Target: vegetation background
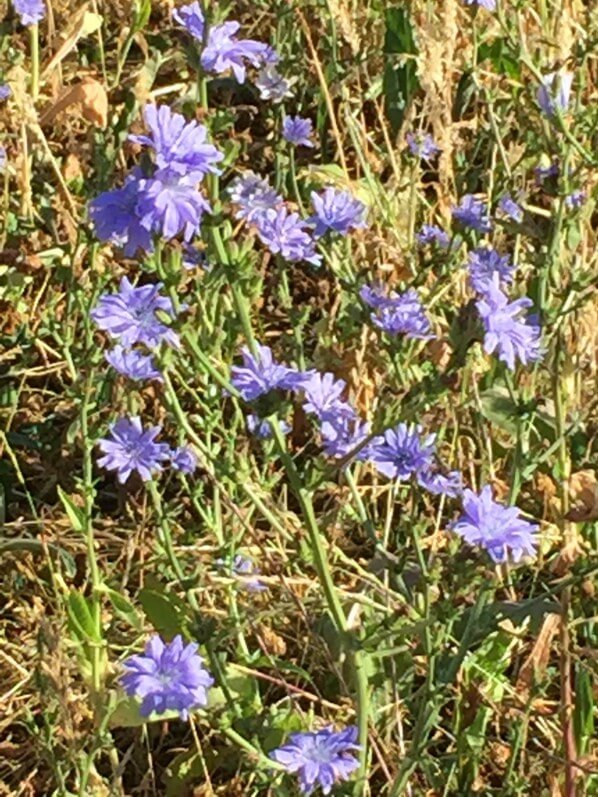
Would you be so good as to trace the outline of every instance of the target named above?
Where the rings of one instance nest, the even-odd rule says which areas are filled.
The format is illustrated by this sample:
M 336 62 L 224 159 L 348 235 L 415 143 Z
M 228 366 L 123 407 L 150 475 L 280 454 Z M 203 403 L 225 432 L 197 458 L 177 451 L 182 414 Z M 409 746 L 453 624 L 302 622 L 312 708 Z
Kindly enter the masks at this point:
M 597 373 L 598 349 L 596 166 L 598 158 L 598 6 L 590 0 L 499 0 L 497 14 L 452 0 L 338 0 L 211 3 L 210 13 L 239 20 L 244 35 L 276 46 L 295 95 L 284 107 L 313 119 L 318 147 L 291 155 L 279 145 L 281 111 L 229 77 L 209 78 L 209 108 L 199 107 L 191 39 L 171 21 L 172 2 L 51 1 L 40 31 L 40 83 L 32 85 L 31 39 L 6 3 L 0 3 L 0 74 L 14 92 L 0 113 L 0 138 L 7 153 L 0 212 L 0 795 L 294 795 L 294 782 L 267 769 L 263 756 L 295 730 L 359 722 L 369 741 L 359 778 L 333 792 L 377 795 L 598 795 L 596 716 Z M 142 131 L 141 108 L 152 99 L 206 121 L 227 158 L 213 224 L 221 224 L 229 178 L 247 167 L 267 177 L 297 205 L 326 183 L 349 189 L 370 206 L 370 227 L 328 247 L 325 268 L 289 263 L 282 272 L 244 229 L 227 221 L 230 240 L 251 244 L 234 271 L 215 261 L 208 271 L 127 258 L 95 240 L 87 218 L 88 201 L 119 182 L 140 153 L 126 135 Z M 271 346 L 281 360 L 332 372 L 347 381 L 352 400 L 377 431 L 404 419 L 438 433 L 443 457 L 474 489 L 491 482 L 497 496 L 542 522 L 538 559 L 500 570 L 446 531 L 459 505 L 391 484 L 366 468 L 345 470 L 325 458 L 301 408 L 294 407 L 286 461 L 273 441 L 259 442 L 245 431 L 246 407 L 221 392 L 244 341 L 247 318 L 257 339 Z M 449 227 L 451 207 L 468 191 L 494 198 L 506 191 L 524 198 L 523 224 L 497 226 L 491 240 L 518 262 L 517 291 L 530 295 L 542 320 L 547 353 L 541 362 L 512 376 L 480 348 L 460 251 L 431 255 L 417 248 L 414 235 L 424 222 Z M 183 352 L 165 356 L 166 384 L 134 388 L 109 369 L 88 314 L 102 292 L 114 289 L 121 276 L 160 279 L 190 306 L 180 322 Z M 209 708 L 187 723 L 166 717 L 145 724 L 118 685 L 119 664 L 154 631 L 198 640 L 218 681 Z M 133 411 L 164 426 L 171 440 L 191 440 L 202 459 L 196 477 L 165 474 L 148 489 L 134 481 L 123 487 L 96 465 L 96 444 L 117 416 Z M 346 275 L 422 289 L 438 337 L 433 342 L 395 343 L 375 332 Z M 539 113 L 536 98 L 539 77 L 562 66 L 575 73 L 571 113 L 557 128 Z M 344 634 L 330 617 L 309 528 L 314 517 L 346 625 Z M 257 595 L 216 564 L 242 551 L 259 565 L 267 590 Z M 442 152 L 432 167 L 408 157 L 404 135 L 408 130 L 431 132 Z M 534 168 L 559 163 L 561 182 L 538 184 Z M 164 548 L 164 529 L 171 535 L 185 578 L 174 572 Z M 578 187 L 587 195 L 583 207 L 571 213 L 563 198 Z M 359 699 L 355 668 L 356 652 L 366 686 Z

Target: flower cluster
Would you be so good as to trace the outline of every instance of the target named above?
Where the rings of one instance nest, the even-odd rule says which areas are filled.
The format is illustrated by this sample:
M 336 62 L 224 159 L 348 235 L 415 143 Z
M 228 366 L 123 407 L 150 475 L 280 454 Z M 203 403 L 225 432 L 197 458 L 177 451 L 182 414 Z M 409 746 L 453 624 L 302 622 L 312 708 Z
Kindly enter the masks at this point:
M 487 290 L 488 284 L 492 281 L 494 273 L 498 273 L 501 283 L 510 283 L 513 279 L 513 265 L 508 256 L 501 256 L 494 248 L 485 248 L 479 247 L 470 252 L 468 258 L 468 267 L 469 279 L 473 289 L 480 294 L 484 294 Z
M 412 288 L 401 295 L 393 292 L 386 296 L 383 288 L 377 284 L 373 286 L 363 286 L 359 294 L 365 303 L 375 310 L 371 315 L 372 322 L 385 332 L 393 336 L 403 334 L 409 338 L 417 338 L 425 340 L 433 338 L 430 322 L 426 315 L 422 302 L 416 290 Z

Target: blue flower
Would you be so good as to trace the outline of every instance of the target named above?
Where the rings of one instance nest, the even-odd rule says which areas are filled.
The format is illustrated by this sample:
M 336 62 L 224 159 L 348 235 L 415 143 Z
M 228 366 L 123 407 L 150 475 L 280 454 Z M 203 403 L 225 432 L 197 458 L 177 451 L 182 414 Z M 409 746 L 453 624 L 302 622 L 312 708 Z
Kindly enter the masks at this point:
M 125 276 L 120 283 L 119 292 L 115 294 L 102 294 L 96 307 L 89 314 L 99 328 L 118 338 L 125 348 L 131 348 L 138 342 L 153 350 L 163 341 L 175 347 L 179 347 L 179 338 L 175 332 L 158 320 L 156 313 L 160 310 L 174 320 L 175 314 L 171 300 L 160 295 L 161 283 L 144 285 L 137 287 L 133 286 Z
M 46 6 L 44 0 L 13 0 L 13 5 L 16 12 L 20 17 L 21 24 L 28 26 L 38 24 L 46 15 Z
M 558 112 L 563 113 L 567 110 L 569 103 L 571 90 L 573 79 L 573 73 L 562 70 L 548 74 L 543 77 L 537 93 L 537 100 L 541 109 L 547 116 L 552 117 Z
M 363 228 L 367 226 L 365 216 L 367 209 L 364 204 L 349 193 L 344 191 L 338 191 L 331 187 L 327 187 L 321 196 L 312 191 L 311 198 L 315 213 L 307 221 L 315 226 L 314 232 L 317 237 L 323 236 L 329 229 L 342 235 L 346 235 L 353 229 Z
M 300 387 L 304 390 L 306 401 L 303 407 L 304 411 L 309 414 L 314 414 L 322 421 L 339 421 L 341 417 L 352 420 L 355 416 L 355 411 L 348 402 L 342 398 L 346 391 L 347 386 L 344 380 L 338 379 L 331 373 L 322 374 L 316 371 L 303 375 L 303 381 Z
M 160 371 L 156 369 L 152 355 L 145 355 L 135 349 L 125 349 L 122 345 L 117 345 L 110 351 L 105 353 L 105 358 L 111 366 L 121 374 L 134 381 L 150 380 L 163 381 Z
M 259 580 L 260 570 L 250 558 L 240 554 L 236 554 L 231 567 L 233 573 L 237 578 L 240 585 L 250 592 L 261 592 L 265 591 L 269 588 Z
M 516 222 L 519 223 L 523 220 L 523 210 L 519 204 L 514 200 L 510 194 L 504 194 L 499 200 L 498 207 L 504 215 Z
M 336 733 L 331 726 L 318 731 L 295 733 L 291 734 L 287 743 L 271 752 L 270 757 L 275 761 L 283 765 L 288 772 L 298 774 L 300 791 L 304 795 L 310 795 L 319 785 L 322 789 L 323 794 L 328 795 L 335 783 L 348 780 L 350 776 L 359 766 L 358 760 L 352 755 L 353 751 L 358 751 L 361 747 L 357 744 L 358 730 L 354 725 Z
M 193 36 L 201 43 L 203 43 L 205 24 L 203 13 L 200 4 L 197 0 L 196 1 L 180 7 L 172 11 L 172 17 L 176 22 L 186 28 L 189 33 Z
M 182 233 L 185 241 L 189 242 L 198 230 L 204 213 L 212 212 L 209 203 L 197 189 L 197 177 L 193 174 L 183 177 L 166 169 L 156 172 L 154 176 L 146 180 L 143 192 L 139 198 L 137 209 L 143 226 L 169 240 Z
M 260 439 L 269 439 L 273 433 L 270 420 L 259 418 L 256 414 L 251 414 L 247 416 L 246 422 L 249 433 Z M 278 421 L 278 428 L 283 435 L 287 434 L 291 429 L 288 423 L 282 420 Z
M 564 202 L 566 207 L 570 209 L 578 209 L 583 206 L 587 198 L 586 193 L 582 190 L 577 190 L 566 196 Z
M 360 291 L 360 296 L 365 303 L 377 311 L 370 315 L 373 323 L 388 334 L 395 335 L 403 334 L 407 337 L 426 340 L 434 338 L 429 320 L 426 315 L 423 305 L 416 290 L 410 289 L 401 295 L 391 292 L 389 296 L 385 295 L 382 288 L 377 286 L 373 287 L 364 286 Z
M 496 272 L 484 288 L 484 297 L 476 303 L 485 328 L 484 349 L 489 354 L 497 350 L 499 359 L 505 363 L 510 370 L 514 370 L 518 358 L 524 365 L 540 358 L 542 354 L 540 343 L 540 327 L 530 318 L 522 318 L 526 309 L 533 304 L 526 296 L 509 303 L 508 297 L 500 290 L 500 277 Z
M 463 0 L 466 5 L 476 7 L 481 7 L 493 13 L 496 9 L 496 0 Z
M 6 84 L 0 84 L 0 101 L 6 100 L 11 96 L 12 92 L 10 85 Z
M 290 143 L 299 146 L 314 147 L 313 142 L 309 139 L 313 131 L 313 127 L 311 119 L 298 116 L 287 116 L 284 120 L 282 134 L 284 139 Z
M 7 160 L 7 156 L 5 148 L 1 145 L 0 146 L 0 171 L 1 171 L 5 168 Z
M 117 479 L 122 485 L 126 482 L 132 472 L 137 472 L 143 481 L 151 480 L 153 472 L 159 472 L 163 469 L 161 463 L 169 458 L 169 449 L 167 445 L 162 443 L 156 443 L 155 439 L 162 431 L 161 426 L 154 426 L 144 431 L 139 417 L 121 418 L 110 426 L 111 439 L 106 438 L 98 440 L 98 445 L 105 456 L 101 457 L 98 461 L 98 466 L 117 471 Z
M 435 245 L 442 249 L 448 249 L 450 242 L 450 237 L 446 232 L 436 225 L 430 225 L 424 224 L 416 235 L 416 239 L 419 244 L 423 246 L 428 245 Z
M 266 179 L 261 178 L 252 171 L 247 171 L 233 180 L 229 189 L 231 201 L 238 206 L 235 218 L 250 222 L 268 210 L 276 210 L 282 206 L 284 202 L 283 197 L 272 188 Z
M 324 415 L 320 430 L 324 451 L 329 457 L 342 458 L 346 456 L 361 444 L 368 436 L 370 432 L 369 424 L 357 417 L 353 417 L 345 410 L 346 415 L 341 411 L 340 413 L 328 412 Z M 356 459 L 363 460 L 369 458 L 369 450 L 366 444 L 356 455 Z
M 377 470 L 391 479 L 404 480 L 421 473 L 433 470 L 435 454 L 435 434 L 421 437 L 422 430 L 421 426 L 408 425 L 402 422 L 393 429 L 386 430 L 383 435 L 374 439 L 369 447 L 369 457 Z
M 196 121 L 187 122 L 181 114 L 174 113 L 168 105 L 158 106 L 149 102 L 144 108 L 144 119 L 151 135 L 130 135 L 129 140 L 152 148 L 155 153 L 155 162 L 158 169 L 162 170 L 167 169 L 174 174 L 190 178 L 197 183 L 209 172 L 218 174 L 220 170 L 214 165 L 223 159 L 223 155 L 214 145 L 207 142 L 207 128 Z
M 197 468 L 198 462 L 196 455 L 189 446 L 182 446 L 176 449 L 175 449 L 170 452 L 171 462 L 171 466 L 176 470 L 186 475 L 192 475 Z
M 461 200 L 458 206 L 454 207 L 452 211 L 453 218 L 457 220 L 462 225 L 480 232 L 485 233 L 490 232 L 492 228 L 488 215 L 486 205 L 472 194 L 466 194 Z
M 242 351 L 243 366 L 231 366 L 231 383 L 246 401 L 251 401 L 276 389 L 292 390 L 297 388 L 302 382 L 304 375 L 295 370 L 275 361 L 270 347 L 257 344 L 257 355 L 253 355 L 249 349 L 244 347 Z
M 315 241 L 309 233 L 305 222 L 301 220 L 298 214 L 289 212 L 290 211 L 284 206 L 276 210 L 267 210 L 252 217 L 252 221 L 255 223 L 258 235 L 262 243 L 274 254 L 280 254 L 282 258 L 290 262 L 298 262 L 304 260 L 318 266 L 321 262 L 321 256 L 315 252 Z
M 154 712 L 161 714 L 172 710 L 177 711 L 183 720 L 187 719 L 190 711 L 206 706 L 208 701 L 207 692 L 215 681 L 204 667 L 202 657 L 197 654 L 198 645 L 194 643 L 184 645 L 182 638 L 179 634 L 169 643 L 165 643 L 158 635 L 154 635 L 147 642 L 144 654 L 131 656 L 123 662 L 126 673 L 120 678 L 127 695 L 142 698 L 140 713 L 146 717 Z
M 123 187 L 102 193 L 89 204 L 89 216 L 93 223 L 96 236 L 99 240 L 111 243 L 122 248 L 126 257 L 134 257 L 139 251 L 151 252 L 153 248 L 151 233 L 143 224 L 138 208 L 139 201 L 147 181 L 141 177 L 141 171 L 135 170 L 128 177 Z
M 520 513 L 518 507 L 506 507 L 493 500 L 491 487 L 486 485 L 479 496 L 469 489 L 463 491 L 463 505 L 464 513 L 452 526 L 452 530 L 464 539 L 467 543 L 485 548 L 494 562 L 499 563 L 505 562 L 509 556 L 517 563 L 524 556 L 534 556 L 536 552 L 538 525 L 529 522 L 520 517 Z
M 559 164 L 555 162 L 547 166 L 541 164 L 534 168 L 535 182 L 537 186 L 542 186 L 545 181 L 553 178 L 555 179 L 559 177 L 560 171 Z
M 500 283 L 510 283 L 513 279 L 513 265 L 508 256 L 501 256 L 494 248 L 484 248 L 480 247 L 475 249 L 469 253 L 468 262 L 469 278 L 473 289 L 479 293 L 484 294 L 487 287 L 488 283 L 492 281 L 494 273 L 498 273 Z
M 261 69 L 255 82 L 256 87 L 260 90 L 260 98 L 264 100 L 269 100 L 275 103 L 281 102 L 286 98 L 292 96 L 291 87 L 291 82 L 282 76 L 273 65 L 270 64 Z
M 406 138 L 411 154 L 426 161 L 430 161 L 440 150 L 429 133 L 424 135 L 420 133 L 415 134 L 410 132 L 406 134 Z
M 240 27 L 239 23 L 233 21 L 223 23 L 210 28 L 206 46 L 201 55 L 201 64 L 206 71 L 221 74 L 231 69 L 239 83 L 243 83 L 246 76 L 245 60 L 249 61 L 253 66 L 260 66 L 263 62 L 263 56 L 266 45 L 258 41 L 237 39 L 236 35 Z
M 458 471 L 454 471 L 444 474 L 433 466 L 431 469 L 419 471 L 416 475 L 416 479 L 420 485 L 429 492 L 435 495 L 444 495 L 448 497 L 458 497 L 462 492 L 462 474 Z

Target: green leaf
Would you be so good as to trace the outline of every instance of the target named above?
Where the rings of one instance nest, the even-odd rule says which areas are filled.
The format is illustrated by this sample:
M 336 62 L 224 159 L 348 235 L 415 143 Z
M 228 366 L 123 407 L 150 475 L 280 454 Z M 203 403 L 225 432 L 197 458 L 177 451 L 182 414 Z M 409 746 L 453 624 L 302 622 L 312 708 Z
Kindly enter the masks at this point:
M 67 610 L 70 624 L 72 629 L 78 638 L 83 642 L 94 642 L 99 643 L 101 640 L 101 636 L 94 621 L 88 601 L 78 590 L 72 590 L 69 594 L 67 600 Z
M 573 718 L 573 724 L 578 750 L 582 755 L 587 753 L 590 741 L 594 738 L 594 699 L 592 683 L 592 679 L 582 662 L 577 669 L 575 684 L 575 702 Z
M 122 594 L 102 584 L 101 591 L 106 594 L 111 603 L 114 610 L 115 614 L 134 628 L 140 632 L 143 628 L 143 622 L 137 611 L 131 602 Z
M 0 538 L 0 555 L 6 552 L 19 551 L 25 551 L 43 556 L 48 552 L 58 555 L 62 561 L 66 573 L 71 579 L 76 573 L 77 567 L 74 559 L 68 551 L 53 543 L 42 544 L 42 542 L 36 539 L 18 538 L 4 539 Z
M 517 435 L 518 419 L 519 415 L 517 406 L 511 397 L 507 389 L 502 387 L 493 387 L 480 394 L 482 415 L 489 421 L 510 434 L 515 437 Z
M 57 489 L 58 495 L 71 523 L 73 530 L 82 533 L 86 532 L 87 523 L 84 509 L 75 505 L 72 500 L 62 489 L 58 484 Z
M 171 710 L 161 713 L 152 712 L 148 717 L 143 717 L 140 713 L 140 704 L 136 698 L 132 697 L 128 697 L 120 700 L 110 716 L 109 723 L 110 728 L 123 727 L 138 727 L 148 723 L 167 720 L 171 720 L 179 718 L 179 712 L 175 710 Z
M 386 62 L 383 77 L 383 90 L 386 115 L 395 136 L 401 126 L 409 106 L 419 88 L 416 58 L 418 51 L 410 18 L 406 8 L 401 6 L 387 10 L 385 18 L 386 25 L 384 47 Z M 402 56 L 399 60 L 396 56 Z
M 144 588 L 139 592 L 139 600 L 146 616 L 158 632 L 171 638 L 181 631 L 181 620 L 180 615 L 171 599 L 165 595 L 152 589 Z

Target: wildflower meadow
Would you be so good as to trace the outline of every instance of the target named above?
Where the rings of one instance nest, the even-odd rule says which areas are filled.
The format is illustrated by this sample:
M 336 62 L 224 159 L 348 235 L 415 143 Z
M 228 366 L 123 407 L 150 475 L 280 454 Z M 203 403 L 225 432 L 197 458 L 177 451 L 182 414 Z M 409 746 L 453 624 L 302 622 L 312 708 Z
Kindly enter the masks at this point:
M 78 0 L 3 0 L 0 17 L 0 795 L 24 797 L 294 797 L 320 794 L 359 797 L 569 797 L 598 794 L 597 685 L 598 457 L 598 4 L 589 0 Z

